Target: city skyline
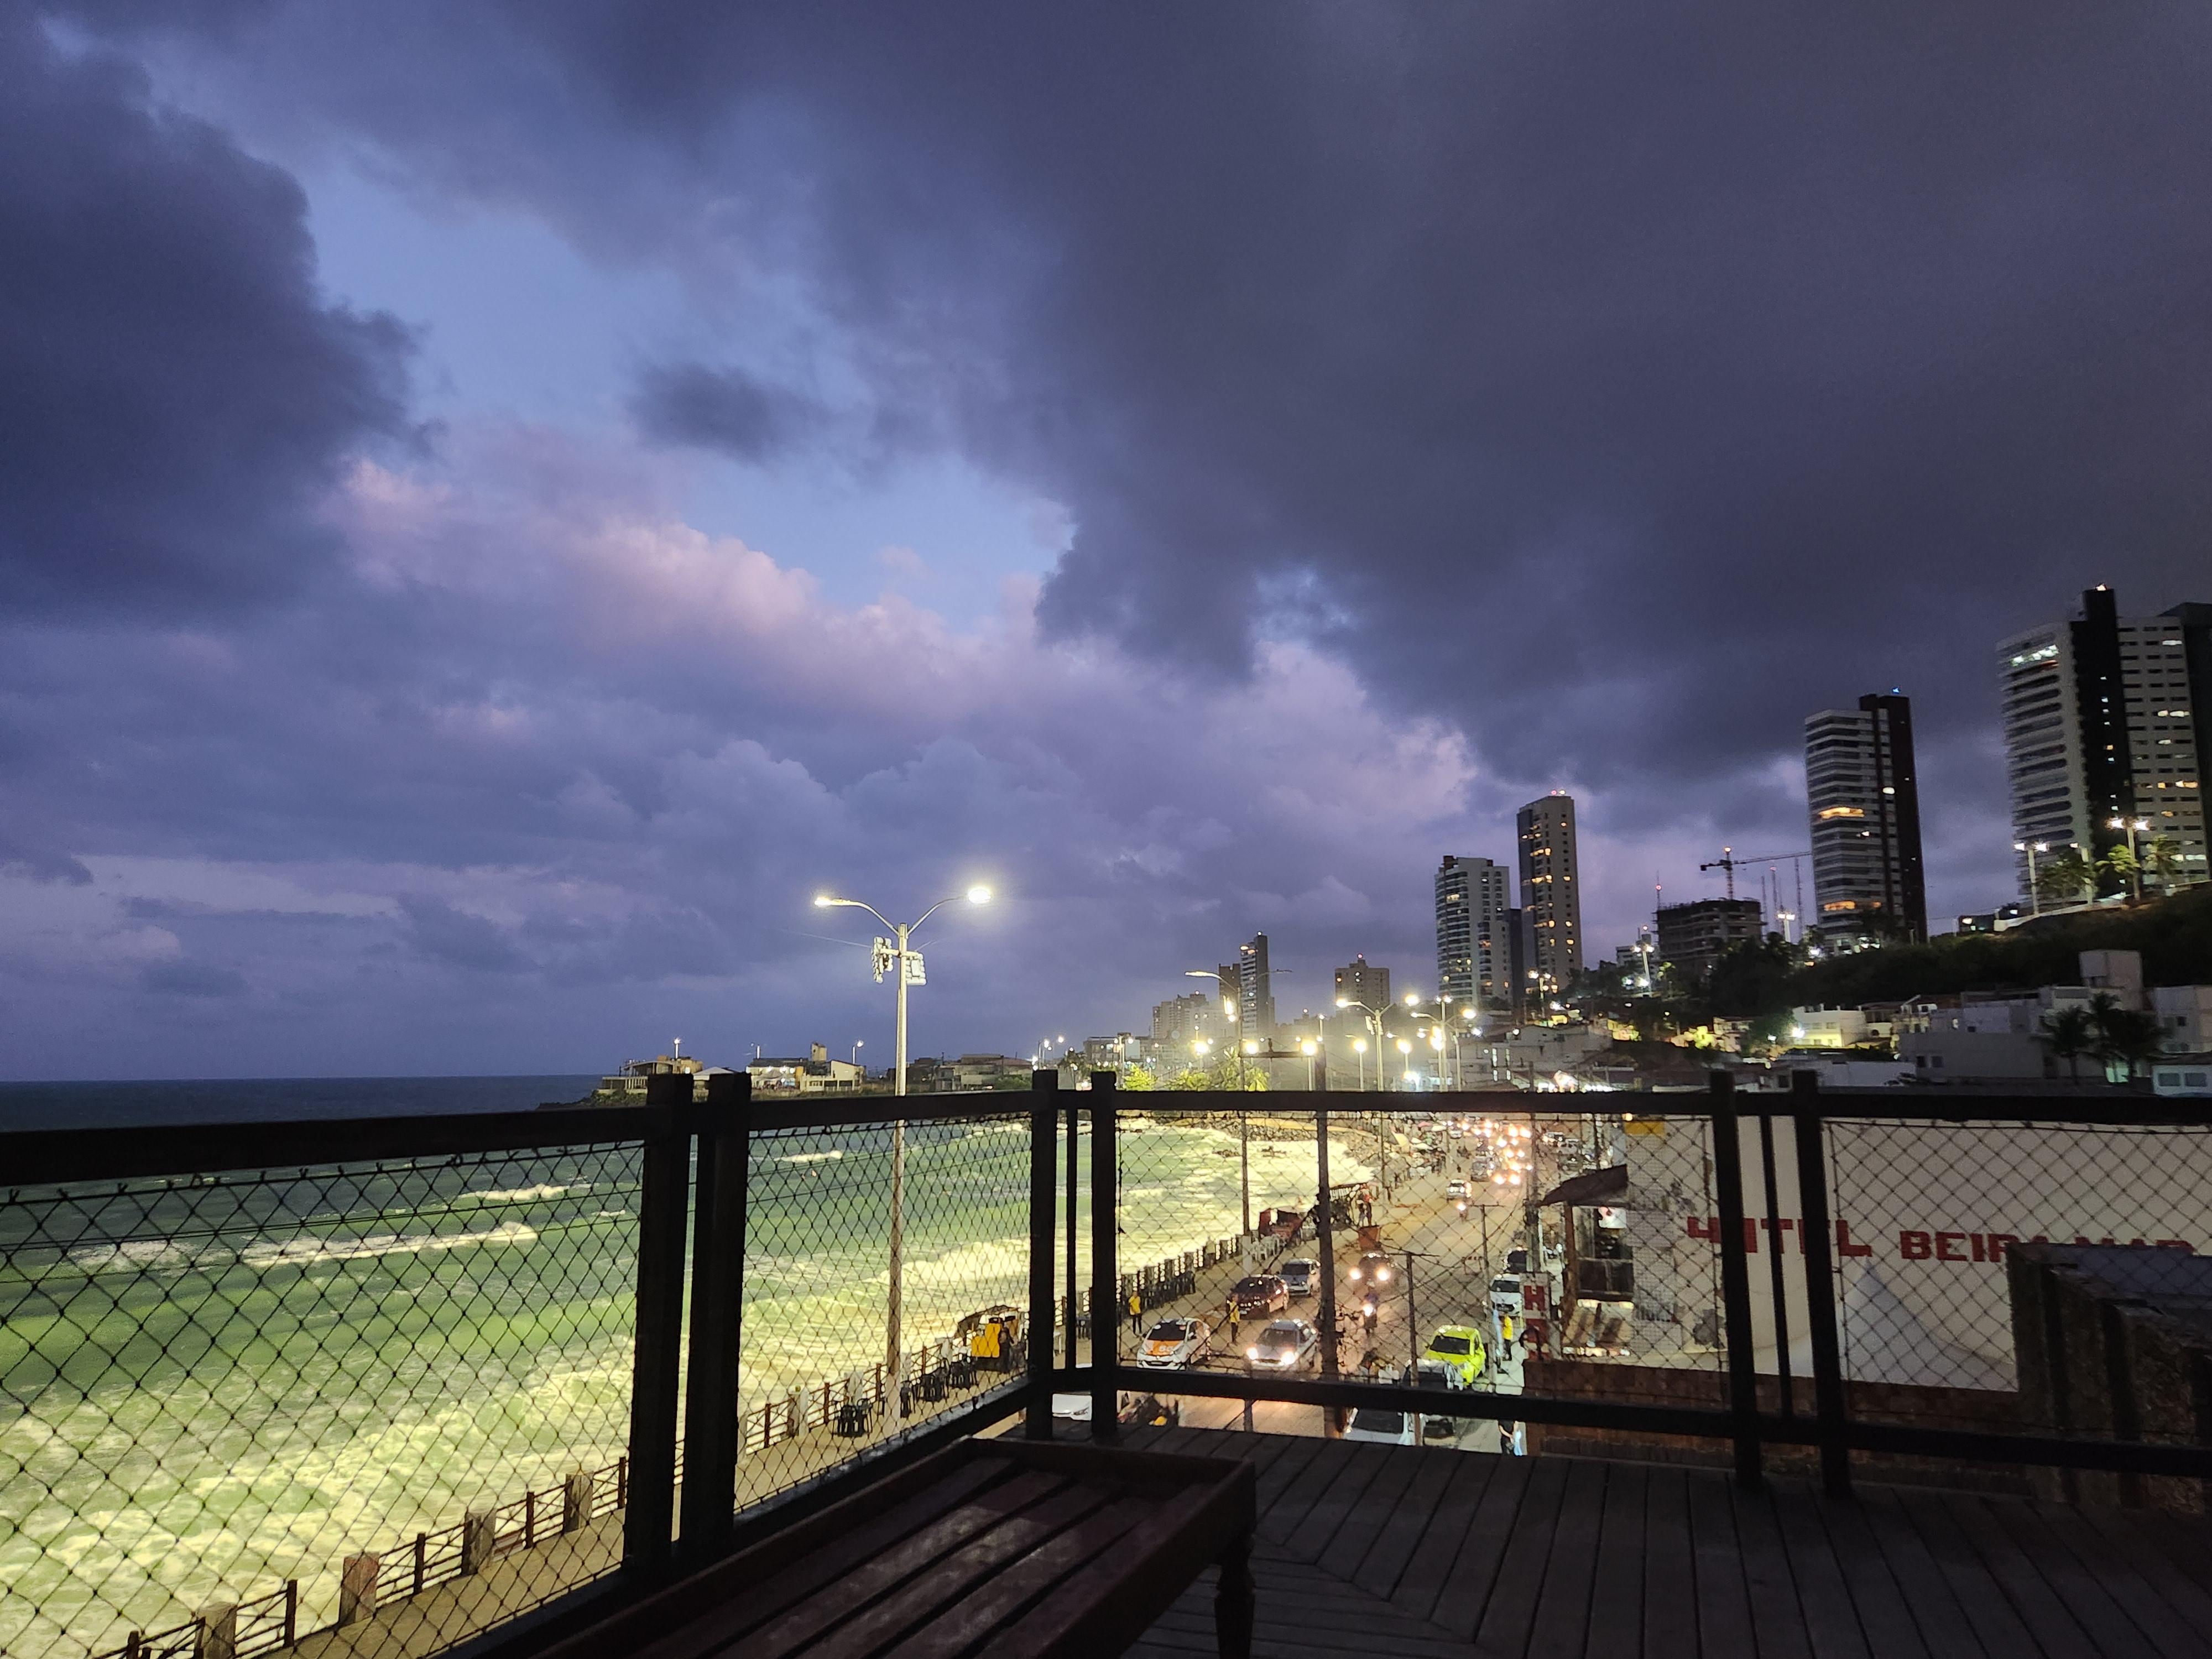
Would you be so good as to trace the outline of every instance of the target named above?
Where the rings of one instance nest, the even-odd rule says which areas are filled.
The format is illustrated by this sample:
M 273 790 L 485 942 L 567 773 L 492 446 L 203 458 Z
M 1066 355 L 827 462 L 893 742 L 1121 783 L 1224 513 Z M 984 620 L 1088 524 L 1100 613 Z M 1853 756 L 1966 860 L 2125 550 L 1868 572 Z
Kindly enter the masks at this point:
M 678 1031 L 721 1055 L 888 1035 L 870 937 L 808 910 L 814 891 L 865 890 L 905 915 L 980 881 L 1003 895 L 987 918 L 930 933 L 913 1042 L 1027 1052 L 1047 1024 L 1140 1018 L 1172 977 L 1264 931 L 1280 943 L 1279 1001 L 1310 1003 L 1351 954 L 1432 964 L 1436 863 L 1450 848 L 1519 866 L 1516 806 L 1559 788 L 1576 799 L 1583 955 L 1633 937 L 1653 898 L 1703 896 L 1720 848 L 1803 846 L 1802 717 L 1873 685 L 1911 690 L 1929 910 L 1983 913 L 2017 890 L 1993 642 L 2043 625 L 2099 583 L 2145 616 L 2203 594 L 2212 220 L 2186 167 L 2212 131 L 2212 52 L 2188 19 L 2012 9 L 2002 63 L 1940 20 L 1438 11 L 1368 29 L 1353 12 L 1225 5 L 1179 18 L 1176 53 L 1134 13 L 882 14 L 866 48 L 824 12 L 267 3 L 123 9 L 33 0 L 0 27 L 0 216 L 26 247 L 0 329 L 0 1069 L 22 1078 L 598 1071 Z

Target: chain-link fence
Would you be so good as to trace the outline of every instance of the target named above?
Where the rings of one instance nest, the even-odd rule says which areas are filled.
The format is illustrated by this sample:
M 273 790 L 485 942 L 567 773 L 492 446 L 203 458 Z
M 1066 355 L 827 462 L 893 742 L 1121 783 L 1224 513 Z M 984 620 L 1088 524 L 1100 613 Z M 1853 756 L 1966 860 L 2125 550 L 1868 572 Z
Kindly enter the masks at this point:
M 1861 1419 L 1992 1431 L 2021 1426 L 2018 1315 L 2008 1262 L 2014 1246 L 2027 1242 L 2130 1247 L 2151 1267 L 2212 1248 L 2212 1127 L 2035 1122 L 1922 1122 L 1853 1117 L 1827 1122 L 1825 1142 L 1837 1215 L 1845 1235 L 1835 1264 L 1838 1322 L 1852 1414 Z
M 1121 1357 L 1138 1369 L 1419 1384 L 1499 1395 L 1601 1391 L 1612 1399 L 1717 1407 L 1723 1338 L 1702 1123 L 1635 1122 L 1560 1096 L 1532 1110 L 1513 1096 L 1428 1103 L 1418 1095 L 1378 1095 L 1184 1105 L 1158 1098 L 1123 1097 L 1119 1112 Z M 1494 1450 L 1501 1432 L 1486 1419 L 1437 1418 L 1417 1427 L 1398 1417 L 1403 1434 Z M 1640 1207 L 1629 1193 L 1637 1147 L 1647 1148 Z M 1326 1245 L 1316 1225 L 1325 1168 L 1331 1205 Z M 1186 1422 L 1224 1414 L 1184 1401 Z M 1393 1415 L 1386 1402 L 1369 1412 L 1376 1424 Z M 1595 1386 L 1580 1373 L 1606 1368 Z
M 1030 1203 L 1030 1123 L 1025 1111 L 883 1124 L 768 1130 L 750 1138 L 740 1370 L 738 1504 L 745 1506 L 780 1492 L 1019 1375 L 1027 1360 Z
M 430 1650 L 610 1569 L 619 1559 L 635 1302 L 638 1147 L 564 1147 L 14 1189 L 0 1196 L 0 1650 L 12 1654 L 253 1653 L 289 1645 L 305 1632 L 410 1601 L 415 1651 Z

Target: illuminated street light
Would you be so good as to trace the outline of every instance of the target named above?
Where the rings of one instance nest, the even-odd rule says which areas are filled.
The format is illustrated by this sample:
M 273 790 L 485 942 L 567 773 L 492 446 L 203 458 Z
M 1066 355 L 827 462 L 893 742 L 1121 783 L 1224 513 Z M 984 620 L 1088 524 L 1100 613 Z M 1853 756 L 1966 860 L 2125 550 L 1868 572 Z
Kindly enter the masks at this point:
M 887 1292 L 885 1418 L 886 1432 L 896 1430 L 903 1413 L 901 1402 L 903 1226 L 904 1121 L 899 1119 L 892 1127 Z M 896 975 L 894 1096 L 903 1097 L 908 1091 L 908 988 L 910 977 L 918 977 L 921 969 L 921 953 L 911 949 L 911 936 L 939 909 L 957 901 L 951 897 L 932 905 L 912 924 L 894 924 L 866 902 L 823 893 L 812 899 L 814 908 L 860 908 L 894 931 L 896 945 L 886 950 L 889 941 L 878 941 L 878 981 L 886 961 Z M 969 887 L 963 896 L 968 903 L 980 907 L 991 902 L 991 888 L 979 884 Z

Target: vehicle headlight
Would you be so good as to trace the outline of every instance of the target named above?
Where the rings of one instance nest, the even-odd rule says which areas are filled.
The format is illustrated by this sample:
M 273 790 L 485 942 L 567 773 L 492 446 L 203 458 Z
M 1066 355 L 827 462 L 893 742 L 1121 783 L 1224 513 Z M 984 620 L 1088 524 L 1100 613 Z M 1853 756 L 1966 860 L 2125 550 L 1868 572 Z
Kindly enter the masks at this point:
M 1248 1350 L 1248 1359 L 1257 1360 L 1261 1357 L 1259 1348 L 1255 1347 Z

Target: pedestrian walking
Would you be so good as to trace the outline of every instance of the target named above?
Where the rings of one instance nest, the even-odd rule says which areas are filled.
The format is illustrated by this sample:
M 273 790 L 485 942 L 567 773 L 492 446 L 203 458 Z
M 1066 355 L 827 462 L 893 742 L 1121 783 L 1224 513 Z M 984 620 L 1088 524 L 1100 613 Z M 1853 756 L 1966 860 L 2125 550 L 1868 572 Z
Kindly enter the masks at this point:
M 1238 1337 L 1241 1322 L 1241 1307 L 1233 1296 L 1229 1300 L 1227 1315 L 1230 1334 L 1233 1344 Z
M 1142 1307 L 1139 1294 L 1133 1290 L 1128 1297 L 1127 1306 L 1130 1326 L 1133 1333 L 1142 1334 Z

